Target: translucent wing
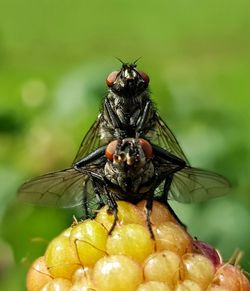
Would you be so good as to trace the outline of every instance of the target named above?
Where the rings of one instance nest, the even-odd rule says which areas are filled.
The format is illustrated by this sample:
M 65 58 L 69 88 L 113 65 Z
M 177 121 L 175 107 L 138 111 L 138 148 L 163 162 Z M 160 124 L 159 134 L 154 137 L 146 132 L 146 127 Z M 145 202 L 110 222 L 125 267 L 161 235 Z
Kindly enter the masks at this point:
M 170 129 L 162 119 L 157 114 L 157 120 L 156 127 L 154 131 L 154 138 L 150 141 L 156 144 L 161 147 L 167 150 L 171 153 L 186 161 L 189 166 L 189 163 L 178 142 L 174 135 Z M 91 127 L 85 136 L 82 141 L 79 149 L 75 158 L 74 157 L 73 165 L 78 161 L 97 148 L 101 145 L 99 134 L 100 118 L 98 118 Z
M 208 171 L 196 168 L 187 167 L 182 170 L 174 174 L 174 177 L 170 189 L 169 198 L 183 203 L 200 202 L 212 198 L 224 195 L 229 191 L 230 185 L 227 179 L 220 175 L 213 172 Z
M 100 137 L 99 136 L 99 132 L 100 118 L 97 118 L 97 119 L 93 124 L 87 133 L 84 137 L 82 141 L 78 151 L 76 155 L 72 164 L 74 164 L 78 161 L 97 148 L 101 145 Z
M 66 170 L 50 173 L 34 178 L 24 183 L 18 190 L 18 197 L 21 201 L 25 202 L 32 203 L 44 206 L 55 206 L 67 208 L 77 206 L 82 204 L 83 199 L 83 195 L 90 195 L 91 191 L 87 191 L 86 185 L 92 184 L 88 182 L 89 178 L 87 174 L 80 173 L 73 169 L 66 169 Z M 92 195 L 94 195 L 94 191 L 92 191 Z
M 189 165 L 189 163 L 177 140 L 171 130 L 161 118 L 161 117 L 157 115 L 157 123 L 156 125 L 154 139 L 153 137 L 152 142 L 180 158 L 185 161 L 186 161 L 187 165 Z

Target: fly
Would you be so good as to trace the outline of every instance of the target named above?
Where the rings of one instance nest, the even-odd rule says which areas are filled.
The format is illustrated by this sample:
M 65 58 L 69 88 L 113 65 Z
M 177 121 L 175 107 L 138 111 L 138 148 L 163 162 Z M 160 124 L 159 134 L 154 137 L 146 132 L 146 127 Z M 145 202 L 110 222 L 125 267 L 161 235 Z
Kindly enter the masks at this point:
M 82 142 L 74 160 L 73 164 L 84 158 L 88 154 L 100 146 L 108 143 L 115 139 L 134 138 L 142 138 L 147 139 L 180 158 L 188 164 L 188 161 L 173 133 L 159 115 L 150 97 L 149 86 L 150 78 L 144 71 L 138 70 L 135 63 L 129 64 L 123 63 L 120 70 L 111 72 L 106 79 L 106 83 L 108 87 L 108 93 L 104 99 L 102 109 L 96 120 L 87 133 Z
M 158 200 L 164 203 L 169 209 L 178 221 L 183 225 L 173 211 L 168 203 L 169 199 L 173 199 L 185 203 L 189 203 L 195 201 L 202 201 L 214 197 L 224 195 L 229 186 L 228 182 L 224 177 L 209 171 L 191 167 L 183 160 L 158 146 L 153 144 L 146 140 L 141 138 L 125 138 L 121 140 L 113 140 L 109 144 L 100 147 L 79 161 L 71 168 L 37 177 L 23 184 L 19 190 L 19 198 L 23 201 L 36 203 L 41 205 L 67 207 L 83 206 L 84 214 L 86 218 L 94 216 L 97 210 L 104 205 L 108 205 L 108 209 L 114 213 L 114 221 L 109 233 L 111 233 L 115 226 L 117 221 L 117 200 L 124 200 L 132 203 L 136 203 L 142 200 L 146 200 L 146 210 L 147 224 L 152 237 L 154 237 L 150 221 L 150 214 L 152 209 L 153 201 Z

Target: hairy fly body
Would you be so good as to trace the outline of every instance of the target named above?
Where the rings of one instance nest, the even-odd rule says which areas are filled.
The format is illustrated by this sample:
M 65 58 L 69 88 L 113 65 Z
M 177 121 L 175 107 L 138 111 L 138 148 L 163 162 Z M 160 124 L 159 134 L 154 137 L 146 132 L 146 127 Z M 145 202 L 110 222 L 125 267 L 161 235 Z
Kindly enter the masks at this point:
M 109 90 L 103 102 L 103 109 L 89 131 L 84 138 L 81 144 L 73 164 L 77 162 L 103 144 L 106 144 L 115 139 L 134 138 L 142 138 L 147 139 L 180 158 L 188 162 L 174 135 L 158 114 L 156 109 L 151 99 L 148 87 L 149 83 L 149 76 L 144 72 L 137 69 L 135 64 L 129 64 L 123 63 L 121 70 L 110 73 L 106 80 Z

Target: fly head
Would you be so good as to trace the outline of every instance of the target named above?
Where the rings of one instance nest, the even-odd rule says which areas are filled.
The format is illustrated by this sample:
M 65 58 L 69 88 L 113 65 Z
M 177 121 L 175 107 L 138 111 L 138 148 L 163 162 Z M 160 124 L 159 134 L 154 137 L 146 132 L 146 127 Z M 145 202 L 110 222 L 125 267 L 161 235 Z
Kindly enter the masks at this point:
M 107 158 L 107 162 L 105 166 L 105 175 L 112 183 L 116 185 L 121 189 L 123 193 L 138 193 L 139 189 L 147 182 L 151 179 L 154 174 L 154 167 L 152 161 L 153 153 L 151 145 L 146 140 L 142 139 L 126 138 L 127 139 L 113 141 L 107 146 L 105 154 Z
M 125 64 L 127 63 L 123 64 L 121 70 L 110 73 L 106 80 L 106 82 L 111 91 L 119 96 L 121 96 L 127 98 L 131 97 L 135 97 L 145 91 L 148 87 L 149 81 L 149 77 L 146 73 L 142 71 L 138 71 L 135 64 Z

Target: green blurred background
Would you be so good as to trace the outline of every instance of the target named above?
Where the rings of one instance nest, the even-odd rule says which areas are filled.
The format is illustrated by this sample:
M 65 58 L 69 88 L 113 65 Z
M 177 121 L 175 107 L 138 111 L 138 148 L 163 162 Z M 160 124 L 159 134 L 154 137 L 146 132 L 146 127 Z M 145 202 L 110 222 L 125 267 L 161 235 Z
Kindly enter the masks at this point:
M 249 100 L 250 92 L 250 1 L 171 1 L 161 0 L 153 1 L 65 1 L 0 0 L 0 7 L 0 236 L 0 290 L 25 290 L 25 273 L 31 261 L 43 253 L 48 241 L 70 225 L 74 211 L 41 208 L 24 205 L 16 201 L 16 188 L 27 178 L 50 171 L 67 167 L 71 164 L 83 136 L 96 117 L 102 99 L 106 92 L 105 79 L 108 73 L 120 67 L 117 57 L 125 61 L 132 61 L 140 57 L 139 67 L 150 74 L 152 97 L 159 108 L 160 114 L 174 132 L 188 157 L 193 165 L 217 171 L 229 178 L 233 185 L 233 189 L 228 197 L 212 200 L 199 205 L 181 205 L 174 202 L 174 207 L 193 235 L 212 244 L 221 251 L 225 259 L 229 259 L 236 247 L 245 252 L 241 265 L 250 271 L 250 202 L 249 198 L 250 182 L 250 136 Z

